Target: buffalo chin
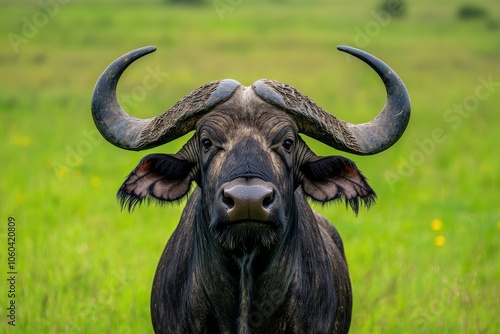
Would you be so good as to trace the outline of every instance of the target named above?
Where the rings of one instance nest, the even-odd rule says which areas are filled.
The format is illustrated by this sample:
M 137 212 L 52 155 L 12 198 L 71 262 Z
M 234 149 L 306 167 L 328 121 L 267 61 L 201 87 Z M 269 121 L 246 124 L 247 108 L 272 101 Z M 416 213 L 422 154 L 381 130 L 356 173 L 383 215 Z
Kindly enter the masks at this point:
M 254 220 L 240 220 L 242 221 L 229 222 L 217 224 L 217 228 L 213 231 L 217 240 L 223 249 L 242 252 L 249 252 L 258 249 L 264 250 L 269 249 L 279 240 L 283 230 L 282 225 L 274 222 Z

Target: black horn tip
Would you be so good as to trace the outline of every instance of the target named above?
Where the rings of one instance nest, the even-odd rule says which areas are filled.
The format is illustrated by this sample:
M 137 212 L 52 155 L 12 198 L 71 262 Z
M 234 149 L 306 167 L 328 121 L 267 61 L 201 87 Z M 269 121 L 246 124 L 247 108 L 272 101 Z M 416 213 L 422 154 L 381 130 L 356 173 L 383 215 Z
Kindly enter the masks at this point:
M 142 57 L 155 51 L 156 51 L 156 47 L 154 46 L 147 46 L 145 47 L 139 48 L 131 51 L 125 54 L 117 59 L 109 66 L 107 70 L 109 69 L 118 68 L 121 70 L 125 70 L 131 63 Z
M 147 46 L 131 51 L 131 53 L 137 53 L 141 56 L 154 52 L 157 50 L 156 46 L 154 46 L 150 45 L 152 46 Z
M 117 59 L 112 63 L 108 66 L 99 79 L 99 80 L 103 79 L 106 80 L 109 75 L 113 76 L 116 82 L 128 66 L 140 58 L 157 50 L 155 46 L 147 46 L 145 47 L 139 48 L 128 52 Z
M 348 46 L 344 45 L 339 45 L 338 47 L 337 45 L 337 50 L 350 54 L 359 58 L 364 55 L 366 56 L 373 57 L 373 56 L 364 51 L 363 50 Z
M 361 53 L 365 53 L 366 55 L 366 52 L 359 49 L 348 46 L 343 45 L 339 45 L 338 47 L 337 45 L 337 50 L 344 52 L 357 57 L 359 58 L 357 55 Z
M 343 45 L 339 45 L 338 47 L 337 45 L 337 49 L 340 51 L 349 53 L 352 50 L 360 50 L 352 47 L 351 47 Z
M 133 128 L 138 129 L 142 127 L 144 122 L 129 115 L 123 110 L 118 102 L 116 95 L 117 84 L 122 74 L 129 65 L 140 58 L 156 50 L 156 46 L 147 46 L 129 52 L 118 58 L 106 68 L 97 81 L 93 93 L 91 104 L 92 115 L 96 126 L 104 138 L 116 146 L 126 149 L 137 149 L 137 138 L 131 134 L 124 134 L 124 129 L 128 129 Z
M 343 45 L 340 45 L 336 47 L 340 51 L 344 52 L 353 56 L 361 60 L 366 63 L 375 70 L 378 74 L 384 74 L 385 71 L 392 72 L 392 69 L 386 64 L 379 59 L 367 52 L 356 48 Z
M 151 46 L 146 46 L 130 51 L 122 56 L 123 57 L 129 57 L 134 55 L 138 55 L 139 57 L 153 52 L 157 50 L 156 46 L 150 45 Z
M 403 82 L 393 70 L 381 60 L 366 52 L 355 48 L 341 45 L 336 48 L 343 52 L 345 52 L 363 61 L 376 71 L 384 83 L 387 93 L 387 99 L 386 104 L 383 109 L 373 121 L 364 124 L 354 125 L 350 126 L 359 146 L 357 154 L 366 155 L 376 154 L 388 148 L 398 141 L 404 132 L 408 124 L 411 112 L 411 106 L 409 94 Z

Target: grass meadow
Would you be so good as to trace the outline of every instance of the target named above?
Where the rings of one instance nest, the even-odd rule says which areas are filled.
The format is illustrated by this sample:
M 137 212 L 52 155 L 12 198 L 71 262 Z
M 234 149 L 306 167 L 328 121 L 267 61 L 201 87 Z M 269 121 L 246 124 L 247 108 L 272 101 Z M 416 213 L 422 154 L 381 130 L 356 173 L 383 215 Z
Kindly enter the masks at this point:
M 366 65 L 335 50 L 339 43 L 361 48 L 386 61 L 404 80 L 412 98 L 412 117 L 406 133 L 396 145 L 379 155 L 362 157 L 335 151 L 310 139 L 310 145 L 321 155 L 341 154 L 355 161 L 379 196 L 376 205 L 356 216 L 342 205 L 314 206 L 337 226 L 345 242 L 354 293 L 352 333 L 498 333 L 500 329 L 500 151 L 500 5 L 497 0 L 468 1 L 489 13 L 484 17 L 462 20 L 456 14 L 464 1 L 407 1 L 407 10 L 403 18 L 379 10 L 379 0 L 341 1 L 209 1 L 206 6 L 170 6 L 161 1 L 75 1 L 68 0 L 0 1 L 0 162 L 0 333 L 151 333 L 149 297 L 157 262 L 182 210 L 182 205 L 144 206 L 131 213 L 121 211 L 114 196 L 124 178 L 144 155 L 154 152 L 176 152 L 186 137 L 148 152 L 127 152 L 112 146 L 98 135 L 90 115 L 90 100 L 94 84 L 104 68 L 122 53 L 146 45 L 157 45 L 158 51 L 133 64 L 119 85 L 119 97 L 136 117 L 151 117 L 165 110 L 186 94 L 209 81 L 232 77 L 247 86 L 263 77 L 288 82 L 330 112 L 350 122 L 366 122 L 375 116 L 384 104 L 385 93 L 379 78 Z M 9 283 L 8 250 L 9 217 L 15 218 L 15 285 Z M 11 300 L 15 301 L 15 327 L 8 324 Z

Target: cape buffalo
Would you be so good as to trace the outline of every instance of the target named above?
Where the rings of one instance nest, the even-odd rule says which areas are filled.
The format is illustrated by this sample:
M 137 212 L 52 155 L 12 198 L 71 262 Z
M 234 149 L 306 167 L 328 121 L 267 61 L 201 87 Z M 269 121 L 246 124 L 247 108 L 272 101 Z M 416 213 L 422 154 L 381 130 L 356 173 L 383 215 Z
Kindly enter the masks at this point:
M 180 200 L 191 192 L 178 225 L 167 244 L 158 265 L 152 289 L 151 310 L 154 329 L 158 333 L 347 333 L 350 327 L 352 304 L 351 285 L 341 237 L 332 224 L 310 208 L 307 198 L 323 203 L 341 199 L 357 213 L 360 203 L 369 207 L 375 200 L 375 193 L 352 160 L 338 156 L 318 157 L 300 137 L 299 133 L 309 136 L 338 150 L 363 155 L 375 154 L 388 148 L 396 142 L 404 132 L 410 117 L 410 100 L 405 86 L 393 70 L 374 56 L 357 49 L 342 46 L 338 48 L 364 61 L 381 77 L 387 92 L 387 103 L 375 119 L 363 124 L 351 124 L 334 117 L 289 85 L 271 80 L 259 80 L 248 88 L 233 80 L 222 80 L 209 83 L 190 93 L 161 115 L 148 119 L 138 119 L 127 114 L 117 101 L 116 88 L 120 76 L 131 63 L 143 56 L 154 51 L 156 47 L 146 47 L 125 54 L 110 65 L 97 81 L 92 100 L 92 114 L 99 132 L 112 144 L 127 150 L 145 150 L 167 143 L 193 130 L 194 134 L 177 154 L 152 154 L 144 157 L 126 179 L 117 194 L 122 206 L 131 210 L 143 201 L 154 200 L 162 203 Z

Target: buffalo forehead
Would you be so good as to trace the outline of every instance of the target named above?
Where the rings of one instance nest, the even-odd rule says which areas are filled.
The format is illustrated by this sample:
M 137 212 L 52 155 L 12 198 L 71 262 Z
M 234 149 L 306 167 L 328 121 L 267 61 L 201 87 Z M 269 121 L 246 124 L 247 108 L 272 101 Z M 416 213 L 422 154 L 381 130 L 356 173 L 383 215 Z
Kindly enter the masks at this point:
M 236 132 L 240 133 L 249 131 L 250 127 L 255 134 L 255 130 L 266 137 L 286 126 L 290 127 L 296 131 L 297 127 L 290 116 L 283 110 L 263 100 L 257 96 L 251 87 L 240 86 L 237 92 L 227 101 L 217 106 L 211 111 L 202 117 L 198 123 L 197 130 L 207 126 L 228 135 L 232 132 Z

